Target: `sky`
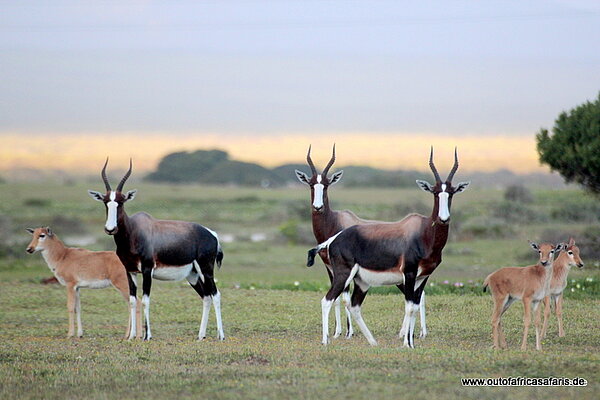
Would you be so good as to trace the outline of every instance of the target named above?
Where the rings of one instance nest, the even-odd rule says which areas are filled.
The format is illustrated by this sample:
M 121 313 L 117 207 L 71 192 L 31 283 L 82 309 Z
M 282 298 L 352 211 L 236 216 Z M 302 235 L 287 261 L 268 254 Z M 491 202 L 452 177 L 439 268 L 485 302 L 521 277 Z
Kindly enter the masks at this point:
M 436 145 L 444 155 L 458 145 L 468 170 L 506 168 L 519 172 L 547 170 L 537 162 L 534 135 L 542 127 L 550 128 L 560 112 L 597 97 L 600 90 L 600 1 L 357 1 L 350 0 L 258 1 L 248 0 L 144 1 L 0 1 L 0 151 L 0 170 L 41 166 L 51 156 L 55 168 L 94 170 L 108 154 L 120 163 L 133 156 L 143 170 L 153 168 L 161 156 L 171 151 L 221 147 L 241 159 L 266 165 L 303 160 L 308 143 L 318 143 L 325 161 L 332 143 L 337 142 L 339 160 L 389 168 L 425 168 L 429 145 Z

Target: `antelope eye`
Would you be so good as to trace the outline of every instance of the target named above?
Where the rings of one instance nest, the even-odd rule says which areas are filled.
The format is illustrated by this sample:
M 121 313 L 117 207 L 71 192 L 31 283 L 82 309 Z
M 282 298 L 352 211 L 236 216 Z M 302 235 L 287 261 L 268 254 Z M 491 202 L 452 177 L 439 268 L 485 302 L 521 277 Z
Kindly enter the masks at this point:
M 554 250 L 550 250 L 552 251 L 549 253 L 553 254 L 554 252 Z
M 43 238 L 47 235 L 43 234 L 40 234 L 39 237 L 41 238 Z
M 569 256 L 570 255 L 573 255 L 573 252 L 572 251 L 568 251 Z

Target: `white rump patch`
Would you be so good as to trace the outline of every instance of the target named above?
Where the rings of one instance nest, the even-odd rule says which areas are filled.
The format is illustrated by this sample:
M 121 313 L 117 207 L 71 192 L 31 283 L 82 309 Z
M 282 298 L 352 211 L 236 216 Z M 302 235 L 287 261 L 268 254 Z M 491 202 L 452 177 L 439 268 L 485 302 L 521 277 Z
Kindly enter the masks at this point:
M 191 271 L 193 267 L 193 263 L 181 266 L 162 266 L 157 268 L 155 267 L 152 271 L 152 278 L 157 280 L 168 281 L 178 281 L 187 278 Z

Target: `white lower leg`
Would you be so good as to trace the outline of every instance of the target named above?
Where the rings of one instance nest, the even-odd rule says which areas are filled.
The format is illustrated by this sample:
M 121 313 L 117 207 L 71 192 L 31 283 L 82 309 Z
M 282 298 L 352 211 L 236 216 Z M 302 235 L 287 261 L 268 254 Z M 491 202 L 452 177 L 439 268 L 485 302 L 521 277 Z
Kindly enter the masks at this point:
M 135 296 L 130 296 L 130 328 L 129 335 L 128 339 L 130 340 L 136 337 L 137 322 L 136 320 L 137 304 L 137 300 Z
M 321 301 L 322 309 L 322 344 L 327 346 L 328 342 L 328 329 L 329 313 L 333 304 L 333 300 L 327 300 L 325 296 Z
M 213 306 L 215 311 L 218 334 L 218 338 L 224 341 L 225 337 L 223 329 L 221 313 L 221 295 L 219 291 L 217 289 L 217 293 L 213 296 Z
M 78 288 L 76 291 L 76 305 L 75 305 L 77 324 L 77 337 L 81 337 L 83 336 L 83 332 L 81 318 L 81 312 L 80 293 Z
M 421 330 L 420 333 L 420 338 L 425 338 L 427 335 L 426 319 L 425 310 L 425 292 L 423 291 L 421 296 L 420 305 L 419 303 L 420 319 Z
M 350 311 L 352 315 L 359 327 L 361 331 L 366 338 L 370 345 L 375 346 L 377 345 L 377 341 L 374 338 L 363 319 L 361 313 L 360 306 L 356 305 L 358 306 L 350 307 Z
M 413 331 L 414 329 L 414 321 L 412 320 L 413 314 L 413 307 L 414 303 L 411 301 L 407 301 L 405 304 L 405 312 L 403 324 L 403 328 L 402 329 L 404 334 L 404 338 L 403 345 L 406 347 L 413 347 L 412 340 L 411 321 L 413 325 Z
M 344 309 L 346 314 L 347 320 L 347 328 L 348 328 L 346 336 L 347 340 L 353 336 L 353 328 L 351 314 L 349 310 L 349 308 L 351 305 L 351 301 L 349 292 L 345 292 L 342 294 L 345 305 Z
M 339 337 L 342 331 L 341 312 L 341 300 L 339 296 L 335 301 L 335 305 L 334 309 L 335 315 L 335 319 L 336 323 L 334 335 L 333 337 L 335 338 Z
M 144 294 L 142 298 L 142 304 L 144 308 L 144 317 L 146 330 L 144 340 L 149 340 L 152 338 L 150 322 L 150 299 L 148 295 Z
M 203 302 L 203 308 L 201 320 L 200 328 L 198 336 L 198 339 L 201 340 L 205 339 L 209 315 L 210 310 L 212 302 L 212 297 L 210 296 L 206 296 L 202 298 Z
M 410 316 L 409 333 L 410 342 L 412 346 L 410 347 L 414 347 L 414 333 L 416 322 L 416 318 L 419 311 L 419 306 L 413 304 Z

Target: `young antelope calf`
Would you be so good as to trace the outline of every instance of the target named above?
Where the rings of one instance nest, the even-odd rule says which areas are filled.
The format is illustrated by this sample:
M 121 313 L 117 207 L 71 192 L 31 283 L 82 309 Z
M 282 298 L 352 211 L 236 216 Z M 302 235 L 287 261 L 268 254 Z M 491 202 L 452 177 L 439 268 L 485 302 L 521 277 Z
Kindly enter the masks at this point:
M 529 241 L 532 248 L 539 252 L 539 262 L 535 265 L 524 267 L 508 267 L 502 268 L 487 276 L 484 282 L 484 292 L 489 285 L 494 301 L 494 309 L 492 317 L 493 348 L 508 348 L 501 324 L 500 318 L 513 302 L 517 300 L 522 300 L 524 305 L 524 329 L 521 350 L 526 350 L 529 326 L 531 322 L 531 310 L 536 314 L 535 322 L 536 336 L 536 349 L 541 350 L 540 320 L 542 316 L 537 308 L 548 292 L 549 285 L 552 274 L 552 270 L 555 253 L 561 250 L 562 244 L 555 245 L 547 243 L 539 245 Z
M 36 229 L 26 228 L 33 237 L 26 250 L 29 254 L 40 251 L 48 266 L 60 283 L 67 287 L 67 306 L 69 314 L 69 325 L 68 336 L 73 337 L 75 332 L 74 325 L 75 313 L 77 321 L 77 337 L 82 337 L 83 333 L 81 321 L 80 288 L 91 288 L 96 289 L 108 287 L 112 284 L 122 295 L 129 306 L 129 288 L 126 270 L 115 253 L 107 251 L 91 251 L 84 249 L 66 247 L 62 241 L 53 233 L 49 227 L 41 227 Z M 127 339 L 132 326 L 128 326 L 126 335 Z
M 584 264 L 579 255 L 579 249 L 575 244 L 575 240 L 571 237 L 568 244 L 563 244 L 564 251 L 560 254 L 554 262 L 552 277 L 550 283 L 548 295 L 544 299 L 544 321 L 541 335 L 543 339 L 546 334 L 548 323 L 548 318 L 551 312 L 550 302 L 554 303 L 555 312 L 558 322 L 558 337 L 564 337 L 564 333 L 562 315 L 562 306 L 563 292 L 567 285 L 567 280 L 568 274 L 572 266 L 576 266 L 583 269 Z

